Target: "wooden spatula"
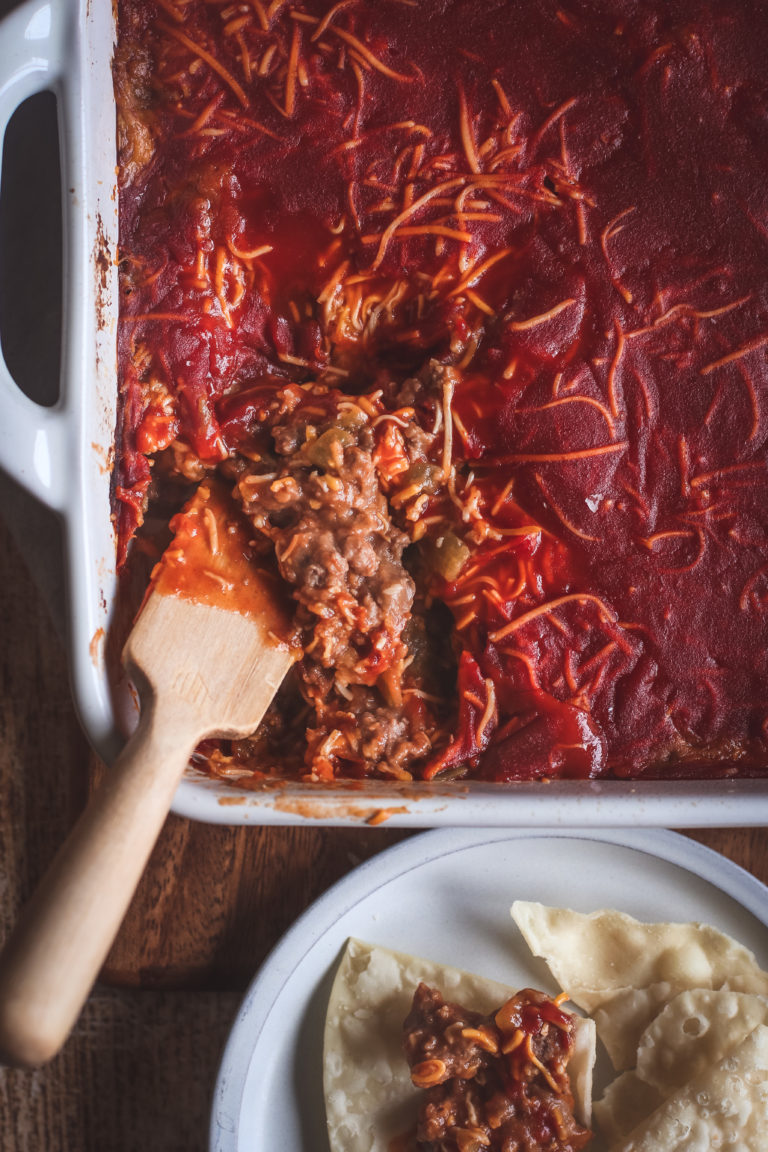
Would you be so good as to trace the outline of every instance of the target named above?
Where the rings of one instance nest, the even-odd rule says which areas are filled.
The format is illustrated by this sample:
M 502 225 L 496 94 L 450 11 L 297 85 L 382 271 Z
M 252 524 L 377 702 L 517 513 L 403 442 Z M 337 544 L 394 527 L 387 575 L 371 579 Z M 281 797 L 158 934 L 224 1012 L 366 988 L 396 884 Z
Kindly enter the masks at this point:
M 297 653 L 289 646 L 290 624 L 273 588 L 248 563 L 248 533 L 235 523 L 218 495 L 205 485 L 175 524 L 177 537 L 153 575 L 153 584 L 124 650 L 123 661 L 140 695 L 141 711 L 138 728 L 90 801 L 29 904 L 0 959 L 0 1060 L 29 1067 L 43 1063 L 59 1050 L 79 1014 L 117 932 L 170 807 L 176 787 L 196 745 L 207 736 L 242 737 L 254 732 Z

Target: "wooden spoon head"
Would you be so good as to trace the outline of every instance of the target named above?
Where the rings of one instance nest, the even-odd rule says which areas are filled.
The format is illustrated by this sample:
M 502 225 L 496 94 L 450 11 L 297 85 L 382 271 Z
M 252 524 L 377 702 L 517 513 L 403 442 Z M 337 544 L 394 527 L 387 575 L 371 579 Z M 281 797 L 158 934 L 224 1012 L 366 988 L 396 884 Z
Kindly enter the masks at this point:
M 147 602 L 124 650 L 124 662 L 129 673 L 142 689 L 145 684 L 155 696 L 166 701 L 175 700 L 191 709 L 201 734 L 236 738 L 248 735 L 256 729 L 295 658 L 292 648 L 277 639 L 264 623 L 233 612 L 154 591 Z
M 291 642 L 291 620 L 276 586 L 254 566 L 248 526 L 239 518 L 222 492 L 205 483 L 173 523 L 175 537 L 154 572 L 149 593 L 123 651 L 123 662 L 143 698 L 148 692 L 164 702 L 175 701 L 180 710 L 193 717 L 197 735 L 249 736 L 257 727 L 298 652 Z

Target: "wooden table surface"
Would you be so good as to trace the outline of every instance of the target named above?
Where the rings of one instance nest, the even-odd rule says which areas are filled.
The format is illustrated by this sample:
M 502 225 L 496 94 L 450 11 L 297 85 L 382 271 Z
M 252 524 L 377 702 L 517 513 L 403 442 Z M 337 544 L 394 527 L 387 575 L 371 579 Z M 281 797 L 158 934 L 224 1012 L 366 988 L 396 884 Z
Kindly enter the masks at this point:
M 0 1152 L 202 1152 L 206 1147 L 211 1096 L 221 1051 L 245 987 L 272 946 L 306 906 L 353 866 L 406 835 L 393 830 L 233 829 L 199 825 L 171 817 L 168 822 L 103 975 L 63 1053 L 45 1069 L 33 1072 L 0 1069 Z M 0 933 L 3 939 L 84 802 L 94 769 L 70 699 L 61 629 L 64 613 L 59 524 L 0 474 Z M 4 212 L 0 222 L 0 250 L 7 266 L 29 270 L 26 293 L 15 275 L 10 290 L 0 271 L 0 323 L 4 352 L 14 372 L 43 398 L 55 396 L 57 299 L 49 262 L 58 242 L 50 203 L 41 192 L 56 186 L 56 166 L 45 149 L 27 145 L 50 137 L 55 123 L 50 106 L 18 129 L 13 182 L 3 181 Z M 701 841 L 722 852 L 768 883 L 768 843 L 761 829 L 692 833 Z M 9 190 L 18 213 L 9 220 Z

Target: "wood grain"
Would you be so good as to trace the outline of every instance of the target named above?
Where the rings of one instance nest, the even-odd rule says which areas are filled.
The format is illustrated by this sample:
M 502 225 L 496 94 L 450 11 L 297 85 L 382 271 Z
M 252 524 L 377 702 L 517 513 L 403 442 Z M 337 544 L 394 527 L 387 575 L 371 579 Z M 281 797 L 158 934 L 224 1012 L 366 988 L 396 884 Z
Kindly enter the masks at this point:
M 768 831 L 764 828 L 745 828 L 741 829 L 688 830 L 686 834 L 723 855 L 728 857 L 743 868 L 752 873 L 764 882 L 768 884 Z
M 104 970 L 103 978 L 117 984 L 156 988 L 180 987 L 242 990 L 278 939 L 313 900 L 356 865 L 407 834 L 401 832 L 365 830 L 223 828 L 196 824 L 170 817 Z
M 239 997 L 233 993 L 190 993 L 132 992 L 99 989 L 91 998 L 66 1048 L 51 1064 L 35 1073 L 5 1069 L 0 1072 L 0 1148 L 5 1152 L 204 1152 L 208 1147 L 207 1134 L 211 1097 L 223 1045 L 236 1013 Z
M 0 839 L 0 873 L 3 896 L 1 916 L 5 927 L 36 884 L 81 807 L 87 788 L 88 744 L 80 728 L 70 697 L 63 647 L 50 613 L 5 524 L 0 523 L 0 770 L 2 835 Z M 41 541 L 47 541 L 47 561 L 52 563 L 62 548 L 57 519 L 32 505 L 32 501 L 0 473 L 0 507 L 12 504 L 18 513 L 18 523 L 31 525 Z M 63 590 L 50 582 L 52 610 L 63 620 Z

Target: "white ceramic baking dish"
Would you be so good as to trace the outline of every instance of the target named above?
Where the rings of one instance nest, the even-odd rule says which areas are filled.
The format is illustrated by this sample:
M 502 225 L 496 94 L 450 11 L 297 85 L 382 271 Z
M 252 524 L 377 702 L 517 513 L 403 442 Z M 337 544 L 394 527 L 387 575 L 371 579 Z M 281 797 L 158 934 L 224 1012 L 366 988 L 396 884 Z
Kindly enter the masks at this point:
M 114 616 L 116 597 L 115 546 L 110 517 L 109 488 L 116 403 L 117 203 L 115 184 L 115 120 L 110 71 L 114 33 L 112 8 L 108 0 L 27 0 L 0 24 L 0 134 L 15 109 L 28 95 L 52 89 L 58 102 L 64 205 L 64 332 L 60 402 L 49 410 L 24 398 L 0 359 L 0 466 L 64 519 L 70 610 L 70 643 L 73 692 L 83 725 L 96 750 L 109 762 L 121 744 L 117 715 L 126 700 L 108 681 L 105 644 Z M 174 811 L 200 820 L 231 824 L 344 824 L 368 822 L 417 827 L 442 825 L 589 826 L 661 825 L 682 827 L 768 824 L 768 781 L 647 783 L 577 782 L 524 785 L 374 785 L 326 789 L 288 783 L 256 792 L 214 782 L 190 769 L 175 796 Z

